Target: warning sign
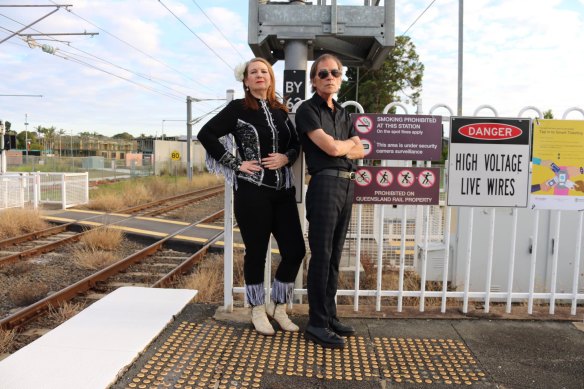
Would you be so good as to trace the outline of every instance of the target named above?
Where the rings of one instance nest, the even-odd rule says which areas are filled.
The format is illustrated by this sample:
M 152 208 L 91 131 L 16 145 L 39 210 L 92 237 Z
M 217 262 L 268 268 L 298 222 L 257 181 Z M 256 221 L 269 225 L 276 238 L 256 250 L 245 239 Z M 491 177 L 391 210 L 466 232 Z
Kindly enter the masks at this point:
M 498 118 L 452 117 L 449 149 L 448 206 L 516 207 L 526 207 L 528 196 L 530 143 L 531 133 L 531 119 L 521 118 Z
M 413 160 L 436 161 L 441 160 L 442 154 L 442 117 L 429 115 L 402 115 L 380 114 L 351 114 L 355 131 L 361 139 L 365 148 L 366 158 L 371 159 L 394 160 Z
M 356 178 L 355 195 L 354 202 L 364 204 L 390 204 L 413 205 L 439 205 L 439 168 L 409 168 L 405 169 L 400 167 L 361 167 L 356 173 Z

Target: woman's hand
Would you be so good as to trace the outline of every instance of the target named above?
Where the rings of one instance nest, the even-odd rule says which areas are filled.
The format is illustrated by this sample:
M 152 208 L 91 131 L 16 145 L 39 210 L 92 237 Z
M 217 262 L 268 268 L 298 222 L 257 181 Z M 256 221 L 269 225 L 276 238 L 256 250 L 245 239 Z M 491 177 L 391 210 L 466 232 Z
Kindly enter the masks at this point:
M 262 166 L 271 170 L 275 170 L 287 165 L 289 161 L 287 155 L 279 153 L 270 153 L 267 157 L 262 159 Z
M 255 161 L 243 161 L 239 167 L 239 171 L 248 174 L 252 174 L 255 172 L 261 171 L 262 169 L 258 162 L 258 161 L 253 160 Z

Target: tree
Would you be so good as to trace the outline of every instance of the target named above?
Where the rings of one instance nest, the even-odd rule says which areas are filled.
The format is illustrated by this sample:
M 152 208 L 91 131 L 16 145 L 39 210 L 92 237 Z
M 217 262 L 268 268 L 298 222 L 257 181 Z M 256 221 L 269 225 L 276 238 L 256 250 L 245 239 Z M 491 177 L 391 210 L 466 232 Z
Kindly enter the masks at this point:
M 544 119 L 553 119 L 554 117 L 554 116 L 551 109 L 548 110 L 543 112 Z
M 112 137 L 114 139 L 132 140 L 135 138 L 130 134 L 126 132 L 122 132 L 124 133 L 117 134 Z
M 370 113 L 381 112 L 386 105 L 393 102 L 401 102 L 417 104 L 421 91 L 424 66 L 419 60 L 414 44 L 409 36 L 397 36 L 395 46 L 382 65 L 379 70 L 368 70 L 360 69 L 359 81 L 357 78 L 357 68 L 348 68 L 346 75 L 349 81 L 344 83 L 339 93 L 339 101 L 343 102 L 350 100 L 358 101 L 363 107 L 365 111 Z M 357 96 L 357 83 L 359 83 Z M 395 112 L 395 108 L 391 112 Z

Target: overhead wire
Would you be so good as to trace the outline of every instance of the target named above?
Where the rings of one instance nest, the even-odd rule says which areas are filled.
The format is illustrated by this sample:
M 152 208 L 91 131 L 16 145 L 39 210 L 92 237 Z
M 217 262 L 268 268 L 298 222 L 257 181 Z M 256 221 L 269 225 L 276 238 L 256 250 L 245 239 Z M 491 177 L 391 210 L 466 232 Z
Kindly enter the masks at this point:
M 243 60 L 245 60 L 244 56 L 241 53 L 231 42 L 223 33 L 221 30 L 212 20 L 205 12 L 196 1 L 197 0 L 192 0 L 193 2 L 205 16 L 220 34 L 238 54 Z
M 436 1 L 437 0 L 432 0 L 431 2 L 422 12 L 412 23 L 405 31 L 405 32 L 401 34 L 403 36 L 410 30 L 425 13 Z
M 67 47 L 74 49 L 101 61 L 125 71 L 136 75 L 147 80 L 160 85 L 165 88 L 177 93 L 177 95 L 170 93 L 166 93 L 134 81 L 130 79 L 116 74 L 76 58 L 80 54 L 75 54 L 59 48 L 57 50 L 68 55 L 69 57 L 53 54 L 60 58 L 72 61 L 82 65 L 91 67 L 97 70 L 121 79 L 159 94 L 169 97 L 182 100 L 184 95 L 182 92 L 164 85 L 141 74 L 115 64 L 110 61 L 104 59 L 68 44 Z M 47 36 L 49 40 L 59 43 L 63 42 L 54 38 L 49 35 L 47 35 L 38 30 L 31 27 L 31 30 L 35 31 L 40 34 Z M 0 15 L 16 23 L 23 25 L 21 22 L 0 13 Z
M 188 26 L 171 10 L 161 1 L 163 0 L 158 0 L 161 5 L 165 8 L 182 24 L 196 37 L 216 56 L 232 71 L 234 67 L 232 66 L 222 57 L 197 34 Z
M 405 35 L 418 21 L 428 10 L 436 1 L 437 0 L 432 0 L 431 2 L 410 25 L 401 35 L 401 36 L 405 36 Z M 355 85 L 351 85 L 340 97 L 341 98 L 348 94 L 350 92 L 355 88 Z M 364 74 L 359 77 L 362 78 L 369 74 L 372 70 L 372 69 L 368 68 Z
M 68 8 L 67 11 L 77 17 L 81 19 L 103 32 L 133 49 L 137 51 L 151 59 L 157 62 L 170 69 L 186 78 L 187 78 L 194 82 L 198 85 L 206 89 L 211 92 L 216 92 L 207 86 L 199 82 L 195 79 L 189 75 L 171 66 L 157 58 L 151 55 L 114 34 L 111 33 L 94 23 L 80 15 Z M 53 3 L 56 4 L 54 0 L 49 0 Z

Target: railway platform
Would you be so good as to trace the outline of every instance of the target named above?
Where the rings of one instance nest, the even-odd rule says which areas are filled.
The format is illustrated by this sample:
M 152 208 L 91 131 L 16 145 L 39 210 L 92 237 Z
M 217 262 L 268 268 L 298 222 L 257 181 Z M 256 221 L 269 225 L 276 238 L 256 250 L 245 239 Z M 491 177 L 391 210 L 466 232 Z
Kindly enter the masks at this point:
M 52 331 L 0 362 L 0 389 L 36 389 L 217 388 L 309 389 L 314 388 L 454 388 L 467 386 L 479 388 L 555 388 L 584 389 L 584 323 L 564 321 L 461 319 L 394 319 L 350 315 L 342 319 L 356 327 L 356 336 L 348 338 L 347 348 L 340 350 L 324 349 L 304 339 L 301 333 L 288 333 L 278 330 L 275 336 L 268 337 L 257 334 L 250 325 L 248 309 L 236 308 L 232 314 L 221 313 L 217 306 L 190 303 L 197 291 L 125 287 L 97 302 Z M 292 317 L 303 329 L 307 323 L 306 306 L 294 305 Z
M 153 217 L 133 216 L 126 214 L 111 213 L 83 210 L 68 209 L 64 210 L 43 211 L 43 218 L 48 221 L 56 223 L 76 223 L 82 226 L 86 226 L 90 227 L 113 223 L 115 227 L 127 233 L 157 239 L 163 238 L 184 229 L 181 233 L 177 235 L 174 239 L 178 241 L 189 242 L 197 244 L 204 244 L 216 234 L 224 229 L 222 226 L 205 223 L 201 223 L 189 228 L 190 223 Z M 236 227 L 234 237 L 234 247 L 243 247 L 237 228 Z M 220 246 L 224 244 L 221 240 L 215 243 Z

